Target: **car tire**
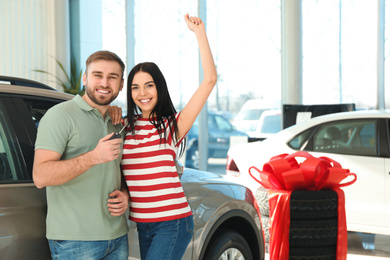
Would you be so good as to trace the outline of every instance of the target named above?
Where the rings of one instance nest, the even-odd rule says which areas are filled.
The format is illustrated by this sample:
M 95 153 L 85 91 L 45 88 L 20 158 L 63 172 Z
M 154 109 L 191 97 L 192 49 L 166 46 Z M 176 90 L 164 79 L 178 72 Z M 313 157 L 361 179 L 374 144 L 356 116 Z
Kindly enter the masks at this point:
M 207 247 L 205 255 L 203 259 L 211 260 L 228 259 L 236 259 L 253 260 L 252 254 L 249 246 L 247 242 L 242 235 L 235 231 L 227 229 L 223 229 L 225 230 L 220 231 L 212 241 Z
M 337 217 L 338 213 L 338 197 L 337 193 L 333 190 L 320 190 L 316 191 L 300 190 L 296 190 L 291 193 L 290 204 L 290 213 L 291 219 L 319 219 L 332 218 Z M 265 216 L 269 217 L 269 206 L 268 189 L 261 187 L 256 190 L 255 195 L 261 216 Z
M 310 248 L 306 247 L 302 248 L 298 247 L 296 248 L 294 247 L 290 247 L 289 252 L 289 259 L 298 260 L 332 260 L 336 259 L 336 250 L 337 250 L 336 246 L 331 246 L 329 247 L 314 247 Z
M 337 245 L 338 229 L 338 218 L 333 219 L 315 220 L 291 220 L 290 223 L 289 238 L 289 242 L 290 246 L 295 247 L 320 247 L 335 246 Z
M 264 235 L 265 249 L 268 254 L 269 251 L 270 238 L 269 225 L 269 217 L 267 216 L 261 216 L 261 223 L 263 231 L 264 231 Z
M 255 193 L 255 197 L 258 205 L 261 217 L 266 216 L 264 217 L 269 217 L 269 202 L 268 193 L 268 189 L 261 187 L 257 189 Z
M 291 219 L 320 219 L 333 218 L 337 217 L 338 213 L 338 197 L 337 193 L 333 190 L 320 190 L 316 191 L 304 190 L 296 190 L 291 193 L 290 204 L 290 213 Z
M 187 152 L 186 159 L 186 167 L 195 169 L 199 169 L 200 160 L 200 156 L 198 147 L 196 147 L 192 146 Z
M 290 244 L 293 246 L 327 246 L 336 244 L 337 239 L 338 194 L 332 190 L 320 190 L 318 191 L 296 190 L 291 193 L 290 204 Z M 266 252 L 268 252 L 270 239 L 269 226 L 269 194 L 268 189 L 261 187 L 255 191 L 255 197 L 259 208 L 264 235 Z M 325 234 L 322 230 L 326 230 Z

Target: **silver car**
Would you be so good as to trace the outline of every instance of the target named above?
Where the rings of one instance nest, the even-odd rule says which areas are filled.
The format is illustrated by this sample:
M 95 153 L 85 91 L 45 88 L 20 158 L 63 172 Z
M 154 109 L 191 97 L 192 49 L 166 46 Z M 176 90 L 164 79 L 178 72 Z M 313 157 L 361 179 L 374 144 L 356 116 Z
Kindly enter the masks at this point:
M 74 97 L 42 84 L 27 80 L 0 76 L 0 255 L 2 259 L 51 259 L 47 240 L 45 236 L 46 200 L 45 189 L 37 189 L 34 185 L 32 179 L 32 168 L 37 125 L 47 110 L 54 105 Z M 255 198 L 249 189 L 230 180 L 226 177 L 207 172 L 185 169 L 181 181 L 193 212 L 195 227 L 193 238 L 186 251 L 184 259 L 265 259 L 263 234 Z M 139 259 L 138 241 L 135 223 L 129 221 L 130 229 L 129 233 L 130 255 L 129 259 Z

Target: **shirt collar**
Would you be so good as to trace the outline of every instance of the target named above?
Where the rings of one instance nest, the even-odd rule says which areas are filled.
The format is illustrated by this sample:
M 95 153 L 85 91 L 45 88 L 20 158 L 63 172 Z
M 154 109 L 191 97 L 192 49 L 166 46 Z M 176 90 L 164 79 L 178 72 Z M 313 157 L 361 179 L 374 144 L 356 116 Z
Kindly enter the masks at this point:
M 86 111 L 90 111 L 94 109 L 94 108 L 89 105 L 78 93 L 73 99 L 80 108 Z
M 97 115 L 101 116 L 100 112 L 96 109 L 92 107 L 78 94 L 72 99 L 76 102 L 76 103 L 81 109 L 89 112 L 90 111 L 91 111 Z M 105 121 L 111 120 L 111 118 L 108 112 L 108 111 L 106 112 Z

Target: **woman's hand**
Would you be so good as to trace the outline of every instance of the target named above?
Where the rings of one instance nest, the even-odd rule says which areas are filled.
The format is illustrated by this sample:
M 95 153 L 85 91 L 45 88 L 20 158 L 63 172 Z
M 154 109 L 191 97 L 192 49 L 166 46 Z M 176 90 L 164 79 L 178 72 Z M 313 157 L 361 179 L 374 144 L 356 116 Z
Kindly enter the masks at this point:
M 122 117 L 122 109 L 120 107 L 116 106 L 109 106 L 108 108 L 108 112 L 111 118 L 112 122 L 113 125 L 117 125 L 117 124 L 121 123 Z
M 184 17 L 186 22 L 189 29 L 195 33 L 199 32 L 201 30 L 205 31 L 205 27 L 203 22 L 199 17 L 191 16 L 190 18 L 189 14 L 186 14 Z

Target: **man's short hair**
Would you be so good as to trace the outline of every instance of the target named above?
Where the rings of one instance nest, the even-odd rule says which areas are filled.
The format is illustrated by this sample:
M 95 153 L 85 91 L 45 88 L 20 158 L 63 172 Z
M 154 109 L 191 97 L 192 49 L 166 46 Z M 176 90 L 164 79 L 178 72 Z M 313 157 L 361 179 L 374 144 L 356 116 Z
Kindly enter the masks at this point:
M 103 51 L 98 51 L 92 54 L 87 58 L 86 63 L 86 72 L 87 74 L 88 66 L 93 62 L 99 60 L 114 61 L 118 62 L 121 68 L 122 72 L 122 78 L 123 78 L 125 66 L 124 62 L 123 62 L 119 56 L 112 52 L 105 50 L 101 50 Z

